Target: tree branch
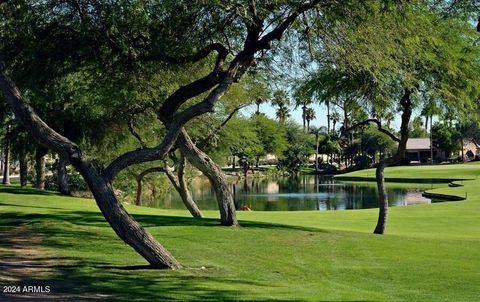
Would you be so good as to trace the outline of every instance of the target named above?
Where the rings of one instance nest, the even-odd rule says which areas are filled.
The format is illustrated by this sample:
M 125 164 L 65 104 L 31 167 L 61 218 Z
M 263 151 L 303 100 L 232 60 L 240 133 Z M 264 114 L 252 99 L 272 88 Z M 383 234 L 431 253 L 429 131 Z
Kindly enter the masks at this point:
M 130 132 L 137 140 L 140 144 L 142 148 L 144 148 L 146 147 L 146 143 L 142 140 L 141 136 L 136 131 L 134 127 L 133 120 L 134 116 L 132 113 L 132 115 L 128 122 L 128 128 Z
M 312 0 L 311 2 L 305 3 L 296 9 L 287 17 L 286 17 L 284 21 L 278 25 L 271 31 L 267 34 L 261 38 L 257 46 L 257 51 L 271 48 L 271 42 L 274 40 L 280 40 L 284 32 L 291 26 L 298 16 L 307 11 L 313 8 L 320 3 L 320 0 Z
M 393 140 L 397 142 L 401 142 L 400 138 L 396 137 L 393 133 L 382 127 L 381 122 L 377 119 L 371 118 L 373 119 L 368 119 L 358 123 L 345 130 L 346 132 L 350 132 L 350 131 L 355 129 L 361 126 L 367 125 L 368 124 L 373 123 L 377 125 L 379 131 L 385 134 L 391 138 Z
M 6 102 L 10 107 L 16 118 L 20 120 L 24 126 L 28 129 L 31 135 L 44 147 L 51 149 L 60 154 L 65 154 L 71 159 L 76 159 L 80 160 L 82 157 L 81 151 L 77 145 L 48 126 L 34 111 L 29 105 L 25 103 L 18 88 L 8 75 L 5 69 L 5 65 L 2 54 L 0 52 L 0 88 L 2 91 Z
M 138 59 L 142 61 L 162 61 L 167 63 L 178 64 L 183 64 L 187 63 L 196 62 L 206 57 L 215 50 L 218 53 L 217 58 L 216 69 L 221 67 L 221 65 L 227 56 L 228 54 L 228 49 L 220 43 L 214 43 L 207 46 L 196 53 L 187 56 L 181 57 L 173 57 L 165 54 L 159 53 L 147 55 L 139 56 Z
M 197 80 L 179 88 L 165 100 L 159 110 L 159 118 L 167 118 L 173 115 L 186 101 L 211 89 L 221 82 L 225 78 L 225 73 L 217 70 Z
M 137 180 L 142 180 L 147 174 L 159 172 L 165 172 L 165 169 L 162 167 L 151 167 L 153 168 L 149 168 L 143 171 L 137 176 Z

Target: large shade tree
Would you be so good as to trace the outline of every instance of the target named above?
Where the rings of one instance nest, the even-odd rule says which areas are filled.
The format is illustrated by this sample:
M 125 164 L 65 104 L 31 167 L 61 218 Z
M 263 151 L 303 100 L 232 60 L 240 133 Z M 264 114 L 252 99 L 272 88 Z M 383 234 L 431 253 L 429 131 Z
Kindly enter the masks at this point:
M 335 1 L 307 1 L 279 2 L 234 1 L 208 3 L 204 1 L 125 1 L 117 2 L 79 1 L 20 1 L 14 5 L 3 2 L 0 7 L 1 21 L 1 45 L 0 86 L 5 100 L 17 118 L 40 144 L 65 157 L 83 176 L 105 218 L 121 239 L 131 246 L 155 268 L 179 268 L 180 265 L 172 255 L 128 214 L 114 193 L 112 182 L 120 171 L 133 165 L 162 159 L 175 147 L 180 148 L 187 159 L 210 179 L 217 191 L 222 225 L 237 225 L 233 199 L 219 167 L 195 145 L 184 128 L 185 124 L 196 117 L 213 110 L 218 101 L 256 62 L 259 57 L 270 49 L 274 41 L 279 39 L 300 15 L 314 8 L 326 10 L 339 4 Z M 103 168 L 96 166 L 76 143 L 48 125 L 27 102 L 28 91 L 38 90 L 55 79 L 76 71 L 82 70 L 95 76 L 117 74 L 126 75 L 142 75 L 133 71 L 146 65 L 152 69 L 188 68 L 189 64 L 210 64 L 210 71 L 203 76 L 165 90 L 165 94 L 157 96 L 161 101 L 155 112 L 165 127 L 161 141 L 152 147 L 146 146 L 120 154 Z M 168 67 L 177 64 L 183 67 Z

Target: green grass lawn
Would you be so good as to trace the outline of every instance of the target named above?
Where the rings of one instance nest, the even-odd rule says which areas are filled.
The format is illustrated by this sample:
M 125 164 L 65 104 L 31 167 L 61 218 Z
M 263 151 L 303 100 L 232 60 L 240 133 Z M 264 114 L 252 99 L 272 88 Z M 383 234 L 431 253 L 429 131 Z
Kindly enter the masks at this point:
M 182 300 L 333 301 L 478 301 L 480 289 L 480 183 L 475 179 L 480 172 L 479 164 L 425 167 L 395 167 L 386 170 L 386 177 L 465 178 L 464 187 L 433 189 L 444 194 L 469 195 L 466 201 L 418 205 L 391 208 L 386 236 L 372 235 L 377 213 L 375 209 L 322 212 L 238 212 L 243 228 L 233 229 L 218 226 L 217 212 L 206 212 L 207 219 L 190 219 L 185 211 L 156 209 L 127 206 L 128 211 L 171 251 L 185 267 L 179 271 L 121 269 L 125 266 L 144 265 L 145 261 L 119 240 L 106 223 L 92 200 L 62 197 L 48 192 L 43 193 L 32 190 L 21 190 L 17 187 L 0 187 L 0 232 L 6 233 L 16 226 L 26 224 L 33 234 L 40 234 L 43 239 L 41 247 L 49 253 L 39 261 L 59 261 L 52 274 L 24 277 L 16 283 L 54 284 L 53 292 L 95 297 L 100 300 L 155 301 L 174 299 Z M 372 172 L 367 170 L 351 173 L 356 177 L 369 177 Z M 8 247 L 3 243 L 0 247 L 0 256 L 7 255 Z

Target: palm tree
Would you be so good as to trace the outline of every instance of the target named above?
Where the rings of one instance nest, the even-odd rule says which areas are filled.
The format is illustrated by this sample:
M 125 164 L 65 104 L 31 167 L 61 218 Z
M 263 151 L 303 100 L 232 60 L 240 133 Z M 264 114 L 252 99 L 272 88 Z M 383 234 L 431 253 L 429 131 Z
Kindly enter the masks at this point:
M 309 109 L 308 105 L 312 104 L 313 100 L 310 98 L 304 97 L 306 96 L 297 95 L 295 99 L 295 109 L 296 109 L 301 106 L 302 110 L 303 128 L 305 131 L 308 127 L 307 126 L 307 110 Z
M 314 109 L 310 107 L 308 107 L 304 112 L 304 113 L 303 117 L 305 121 L 306 120 L 307 127 L 307 131 L 309 131 L 310 127 L 310 122 L 316 118 Z
M 287 107 L 279 107 L 276 112 L 276 115 L 279 120 L 280 123 L 283 124 L 285 123 L 286 119 L 290 117 L 290 109 Z
M 317 127 L 312 126 L 309 130 L 309 132 L 315 135 L 315 169 L 318 173 L 319 169 L 319 154 L 320 136 L 321 133 L 327 133 L 327 129 L 323 126 L 317 128 Z
M 279 122 L 283 124 L 290 115 L 289 113 L 290 111 L 289 107 L 290 103 L 290 100 L 285 90 L 278 90 L 273 93 L 273 98 L 271 101 L 272 105 L 278 107 L 276 114 L 278 119 L 279 119 Z
M 257 107 L 256 112 L 257 115 L 261 114 L 260 113 L 260 105 L 265 102 L 264 101 L 262 98 L 258 97 L 255 99 L 255 103 Z
M 335 127 L 338 121 L 339 123 L 340 119 L 340 114 L 336 111 L 334 111 L 330 116 L 330 118 L 332 122 L 332 133 L 335 133 Z

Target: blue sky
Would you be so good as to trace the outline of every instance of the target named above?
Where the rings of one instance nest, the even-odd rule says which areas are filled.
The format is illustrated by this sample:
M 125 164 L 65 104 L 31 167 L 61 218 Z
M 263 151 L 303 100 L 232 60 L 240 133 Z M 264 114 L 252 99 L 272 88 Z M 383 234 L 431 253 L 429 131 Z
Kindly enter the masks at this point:
M 319 127 L 322 126 L 327 126 L 326 109 L 325 105 L 313 104 L 312 106 L 316 113 L 316 119 L 311 122 L 311 126 Z M 275 119 L 276 117 L 275 112 L 275 108 L 268 103 L 260 105 L 260 110 L 268 116 Z M 301 124 L 303 123 L 302 118 L 302 113 L 301 108 L 294 109 L 293 105 L 291 108 L 291 118 L 298 123 Z M 252 105 L 242 110 L 242 113 L 246 116 L 251 116 L 256 110 L 256 105 Z M 393 123 L 393 127 L 399 130 L 400 122 L 400 112 L 395 118 Z M 414 116 L 419 115 L 414 112 Z

